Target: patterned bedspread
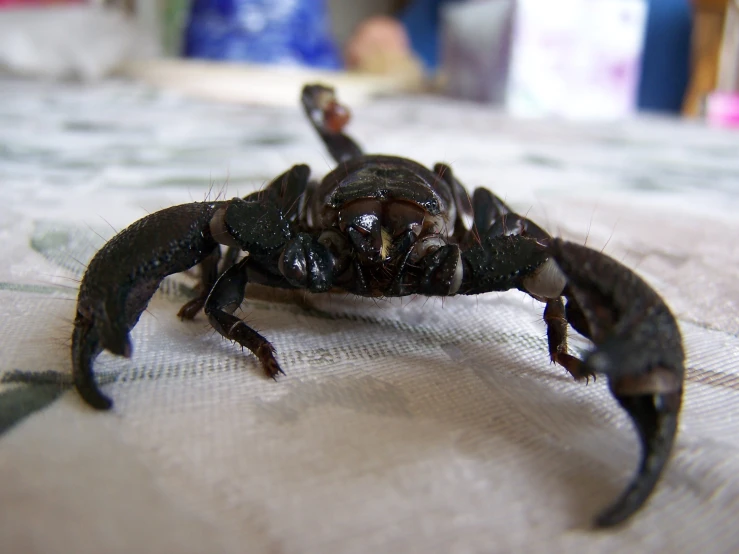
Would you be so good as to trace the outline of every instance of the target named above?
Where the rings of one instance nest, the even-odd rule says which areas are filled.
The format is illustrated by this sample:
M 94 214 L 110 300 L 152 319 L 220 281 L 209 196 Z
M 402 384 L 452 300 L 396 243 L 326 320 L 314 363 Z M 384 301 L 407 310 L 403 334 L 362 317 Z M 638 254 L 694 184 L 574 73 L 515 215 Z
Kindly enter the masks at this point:
M 739 550 L 739 202 L 739 134 L 654 117 L 606 123 L 513 120 L 492 110 L 433 98 L 382 99 L 357 109 L 349 130 L 368 150 L 404 155 L 429 165 L 446 160 L 468 187 L 487 186 L 553 233 L 601 249 L 632 267 L 663 295 L 680 321 L 689 358 L 680 435 L 670 465 L 649 504 L 626 526 L 606 533 L 589 530 L 591 517 L 620 493 L 639 461 L 636 435 L 602 380 L 581 385 L 548 361 L 541 304 L 517 292 L 451 299 L 356 300 L 342 296 L 291 296 L 255 289 L 237 312 L 273 342 L 286 375 L 275 382 L 264 377 L 254 358 L 215 334 L 202 316 L 181 323 L 176 310 L 193 295 L 191 275 L 168 277 L 133 332 L 134 354 L 130 360 L 102 354 L 96 364 L 97 377 L 116 402 L 113 412 L 96 414 L 71 390 L 69 345 L 78 283 L 87 262 L 104 241 L 139 217 L 172 204 L 248 194 L 296 162 L 310 163 L 316 176 L 329 171 L 332 162 L 297 107 L 283 110 L 209 103 L 115 81 L 91 86 L 0 80 L 0 514 L 0 548 L 3 552 L 392 553 L 435 552 L 727 552 Z M 573 339 L 574 350 L 587 348 L 586 341 Z

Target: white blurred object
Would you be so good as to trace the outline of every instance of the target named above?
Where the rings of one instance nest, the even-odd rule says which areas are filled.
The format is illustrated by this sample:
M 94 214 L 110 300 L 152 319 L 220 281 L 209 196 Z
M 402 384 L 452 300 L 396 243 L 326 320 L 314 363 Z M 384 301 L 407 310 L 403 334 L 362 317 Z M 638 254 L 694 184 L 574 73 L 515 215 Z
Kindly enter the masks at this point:
M 558 116 L 573 119 L 607 119 L 627 116 L 635 111 L 648 6 L 644 0 L 480 0 L 478 1 L 447 5 L 442 13 L 442 65 L 448 81 L 447 91 L 454 96 L 503 104 L 510 113 L 520 116 Z
M 507 101 L 507 109 L 515 115 L 525 116 L 554 115 L 575 119 L 588 118 L 612 118 L 628 116 L 635 111 L 647 12 L 647 6 L 643 0 L 562 0 L 555 2 L 536 0 L 519 0 L 514 35 L 514 43 Z
M 157 42 L 121 13 L 92 6 L 60 6 L 37 9 L 12 9 L 0 11 L 0 71 L 7 71 L 21 75 L 54 78 L 78 78 L 84 80 L 96 80 L 110 73 L 126 60 L 152 57 L 158 54 Z

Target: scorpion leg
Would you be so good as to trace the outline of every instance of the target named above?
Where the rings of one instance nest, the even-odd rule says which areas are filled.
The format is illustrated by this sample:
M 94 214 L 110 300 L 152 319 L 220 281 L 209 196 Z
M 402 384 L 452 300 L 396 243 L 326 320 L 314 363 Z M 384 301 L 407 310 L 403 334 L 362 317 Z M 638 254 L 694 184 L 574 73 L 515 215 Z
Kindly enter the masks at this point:
M 279 373 L 284 373 L 274 357 L 275 350 L 269 341 L 233 314 L 243 301 L 248 280 L 247 274 L 251 261 L 247 258 L 227 270 L 221 275 L 210 294 L 205 305 L 205 312 L 211 325 L 225 338 L 234 341 L 247 348 L 259 359 L 267 375 L 273 378 Z
M 477 230 L 491 236 L 512 235 L 523 235 L 543 239 L 551 238 L 549 234 L 529 219 L 516 213 L 503 202 L 500 198 L 484 188 L 479 188 L 474 191 L 472 200 L 474 224 Z
M 285 219 L 291 220 L 297 217 L 301 197 L 306 187 L 310 173 L 309 166 L 297 164 L 273 180 L 264 190 L 250 194 L 243 200 L 254 202 L 272 201 L 281 209 Z M 218 265 L 221 258 L 221 252 L 219 247 L 213 251 L 212 255 L 204 259 L 201 263 L 201 278 L 198 286 L 199 296 L 185 304 L 178 313 L 178 317 L 184 320 L 192 320 L 204 306 L 208 296 L 219 275 Z M 229 246 L 223 259 L 222 272 L 226 270 L 235 264 L 241 251 L 238 246 Z
M 214 248 L 213 252 L 200 263 L 201 272 L 200 281 L 197 288 L 198 296 L 182 306 L 177 315 L 184 320 L 192 320 L 204 306 L 210 292 L 218 277 L 218 264 L 221 257 L 221 253 L 220 248 Z
M 316 130 L 336 162 L 341 163 L 362 156 L 362 150 L 353 139 L 343 133 L 344 128 L 350 119 L 350 113 L 348 108 L 338 103 L 334 89 L 320 84 L 307 85 L 303 88 L 301 98 L 303 107 L 311 123 Z
M 284 219 L 291 222 L 297 219 L 301 211 L 301 202 L 310 179 L 310 167 L 304 164 L 299 164 L 293 166 L 282 174 L 274 179 L 262 190 L 253 193 L 244 198 L 245 201 L 262 203 L 269 202 L 275 205 L 280 211 Z
M 645 503 L 655 486 L 668 460 L 677 430 L 684 378 L 684 355 L 680 333 L 676 320 L 658 294 L 633 272 L 611 258 L 591 249 L 554 238 L 547 249 L 568 280 L 563 292 L 567 300 L 566 315 L 572 326 L 592 341 L 596 347 L 582 360 L 582 372 L 606 374 L 612 394 L 632 419 L 640 438 L 642 451 L 639 469 L 629 485 L 616 502 L 601 513 L 595 520 L 596 527 L 609 527 L 623 522 Z
M 95 359 L 103 349 L 129 358 L 132 351 L 129 334 L 164 277 L 171 274 L 184 271 L 205 260 L 219 246 L 210 233 L 210 222 L 214 213 L 223 203 L 213 202 L 188 204 L 172 207 L 150 215 L 136 222 L 110 240 L 91 260 L 80 285 L 72 341 L 72 369 L 75 386 L 85 401 L 94 408 L 103 410 L 112 407 L 112 401 L 100 391 L 95 382 L 92 366 Z
M 546 303 L 543 317 L 547 327 L 547 335 L 550 357 L 551 361 L 562 366 L 578 381 L 582 380 L 589 381 L 590 377 L 595 378 L 595 373 L 586 369 L 578 358 L 569 354 L 567 346 L 567 327 L 569 322 L 567 318 L 564 301 L 561 296 L 549 299 L 543 299 Z
M 453 235 L 461 239 L 472 228 L 474 221 L 474 215 L 472 202 L 465 188 L 455 177 L 450 166 L 442 163 L 438 163 L 434 165 L 434 172 L 449 185 L 451 189 L 456 209 L 456 217 L 454 223 L 454 230 Z
M 569 354 L 567 344 L 567 332 L 568 320 L 563 300 L 560 295 L 565 280 L 554 263 L 548 262 L 543 265 L 524 281 L 524 288 L 532 296 L 545 303 L 544 320 L 546 324 L 549 350 L 551 361 L 562 366 L 577 380 L 595 378 L 595 374 L 585 369 L 579 359 Z M 485 188 L 477 188 L 473 195 L 473 208 L 475 227 L 479 229 L 487 229 L 487 236 L 495 237 L 517 235 L 534 238 L 546 243 L 550 238 L 549 234 L 527 218 L 515 213 L 498 197 Z

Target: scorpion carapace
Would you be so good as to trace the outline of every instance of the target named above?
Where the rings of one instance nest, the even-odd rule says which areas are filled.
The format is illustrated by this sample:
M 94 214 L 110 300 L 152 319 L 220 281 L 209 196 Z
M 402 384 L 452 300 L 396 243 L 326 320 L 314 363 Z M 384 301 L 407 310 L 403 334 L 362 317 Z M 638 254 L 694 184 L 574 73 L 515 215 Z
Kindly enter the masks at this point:
M 252 351 L 271 378 L 282 372 L 271 343 L 233 314 L 243 300 L 247 283 L 316 292 L 343 291 L 362 296 L 463 295 L 518 289 L 543 302 L 550 357 L 580 381 L 599 374 L 606 375 L 612 393 L 635 424 L 643 447 L 640 468 L 622 496 L 596 519 L 596 526 L 611 526 L 624 521 L 646 502 L 662 472 L 674 442 L 683 387 L 684 357 L 678 324 L 661 298 L 631 270 L 598 251 L 555 238 L 528 219 L 516 213 L 487 189 L 477 188 L 471 198 L 446 164 L 438 164 L 431 169 L 407 159 L 385 155 L 366 155 L 343 130 L 349 119 L 347 109 L 338 104 L 332 88 L 311 84 L 302 90 L 302 104 L 311 122 L 339 166 L 320 181 L 311 180 L 309 167 L 296 164 L 260 191 L 243 198 L 179 205 L 151 214 L 116 235 L 91 260 L 80 287 L 72 344 L 73 375 L 76 388 L 87 403 L 98 409 L 109 409 L 113 402 L 99 390 L 92 372 L 93 359 L 103 350 L 128 357 L 132 353 L 129 334 L 164 277 L 200 265 L 199 294 L 178 311 L 182 319 L 193 319 L 202 309 L 216 332 Z M 594 348 L 581 360 L 567 353 L 567 324 L 592 341 Z

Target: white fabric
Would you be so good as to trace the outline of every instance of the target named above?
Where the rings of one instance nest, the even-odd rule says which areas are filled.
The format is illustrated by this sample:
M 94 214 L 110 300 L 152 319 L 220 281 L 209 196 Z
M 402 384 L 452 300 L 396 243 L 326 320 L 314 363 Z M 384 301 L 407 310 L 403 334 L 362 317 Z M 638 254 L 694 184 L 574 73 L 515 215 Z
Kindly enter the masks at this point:
M 349 131 L 369 150 L 406 155 L 427 164 L 447 160 L 467 187 L 488 186 L 552 232 L 606 251 L 636 269 L 663 295 L 680 320 L 689 360 L 679 439 L 671 463 L 649 504 L 625 526 L 605 533 L 590 530 L 591 517 L 615 499 L 631 477 L 639 456 L 635 432 L 600 380 L 585 386 L 548 362 L 541 304 L 516 292 L 469 298 L 357 301 L 337 295 L 304 298 L 310 309 L 277 295 L 246 300 L 239 313 L 272 341 L 287 375 L 274 382 L 264 377 L 254 358 L 215 334 L 202 316 L 187 324 L 175 317 L 193 280 L 186 275 L 169 279 L 133 332 L 134 354 L 130 361 L 101 354 L 95 371 L 116 404 L 112 413 L 93 412 L 70 390 L 33 411 L 44 385 L 18 384 L 20 372 L 68 377 L 70 335 L 78 281 L 85 263 L 106 238 L 144 214 L 172 204 L 247 193 L 296 162 L 306 162 L 322 175 L 332 164 L 299 111 L 200 103 L 116 82 L 91 87 L 0 80 L 0 381 L 0 414 L 20 409 L 26 414 L 0 436 L 0 552 L 410 553 L 415 552 L 735 552 L 739 546 L 739 399 L 738 184 L 737 134 L 654 118 L 598 125 L 512 120 L 484 108 L 434 99 L 387 99 L 357 110 Z

